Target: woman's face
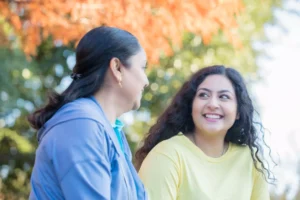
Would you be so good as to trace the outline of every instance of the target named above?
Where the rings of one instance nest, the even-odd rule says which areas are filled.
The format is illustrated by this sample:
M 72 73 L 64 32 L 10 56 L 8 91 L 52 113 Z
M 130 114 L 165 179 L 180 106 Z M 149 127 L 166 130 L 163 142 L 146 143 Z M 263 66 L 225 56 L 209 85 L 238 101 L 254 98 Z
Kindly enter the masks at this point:
M 228 78 L 222 75 L 208 75 L 202 83 L 198 86 L 196 94 L 193 101 L 192 108 L 192 116 L 195 126 L 195 131 L 210 137 L 225 136 L 229 128 L 231 128 L 238 116 L 237 111 L 237 101 L 235 92 L 231 82 Z
M 146 67 L 147 63 L 147 58 L 144 50 L 142 48 L 138 53 L 129 58 L 128 62 L 130 66 L 128 67 L 124 67 L 124 69 L 122 75 L 122 87 L 123 95 L 122 95 L 125 101 L 128 102 L 128 105 L 131 110 L 139 109 L 142 96 L 142 94 L 144 89 L 149 83 L 148 79 L 145 72 Z

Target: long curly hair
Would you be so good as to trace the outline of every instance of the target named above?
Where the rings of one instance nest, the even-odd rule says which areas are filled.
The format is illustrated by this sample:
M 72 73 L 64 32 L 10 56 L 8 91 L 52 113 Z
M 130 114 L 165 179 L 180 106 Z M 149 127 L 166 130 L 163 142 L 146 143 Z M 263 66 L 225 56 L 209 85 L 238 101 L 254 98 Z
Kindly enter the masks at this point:
M 221 65 L 216 65 L 203 68 L 191 76 L 189 80 L 183 84 L 182 88 L 178 92 L 173 99 L 171 103 L 158 119 L 157 121 L 150 129 L 144 140 L 143 146 L 135 153 L 136 163 L 136 168 L 139 169 L 143 161 L 150 151 L 160 142 L 176 135 L 180 132 L 186 134 L 194 131 L 195 127 L 192 117 L 192 103 L 198 87 L 205 79 L 208 75 L 223 75 L 230 80 L 234 88 L 237 99 L 239 117 L 228 131 L 225 137 L 225 141 L 240 145 L 245 145 L 249 146 L 254 164 L 257 170 L 264 174 L 264 177 L 271 178 L 271 174 L 267 164 L 261 155 L 262 151 L 262 147 L 259 142 L 259 138 L 262 138 L 264 144 L 269 148 L 264 141 L 263 136 L 263 132 L 258 134 L 256 127 L 257 124 L 262 127 L 261 123 L 253 121 L 255 111 L 253 105 L 252 101 L 249 95 L 244 81 L 239 72 L 232 68 L 227 68 Z

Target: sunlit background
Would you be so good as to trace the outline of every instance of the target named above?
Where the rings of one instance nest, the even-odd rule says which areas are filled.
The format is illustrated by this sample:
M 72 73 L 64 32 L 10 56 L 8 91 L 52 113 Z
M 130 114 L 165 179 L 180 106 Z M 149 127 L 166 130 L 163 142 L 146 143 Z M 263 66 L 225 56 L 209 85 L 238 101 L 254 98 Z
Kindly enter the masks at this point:
M 36 131 L 30 128 L 26 120 L 26 116 L 45 103 L 47 91 L 53 89 L 61 93 L 71 82 L 70 73 L 75 63 L 74 49 L 79 38 L 89 29 L 104 23 L 123 28 L 137 35 L 147 52 L 149 59 L 149 67 L 147 71 L 150 83 L 143 96 L 141 108 L 137 111 L 124 114 L 122 118 L 126 124 L 126 132 L 133 154 L 144 135 L 185 80 L 194 72 L 204 66 L 215 64 L 224 64 L 238 69 L 244 76 L 260 116 L 259 118 L 265 128 L 266 142 L 270 145 L 273 157 L 278 166 L 271 167 L 277 179 L 276 185 L 269 185 L 273 200 L 300 200 L 300 117 L 300 67 L 299 63 L 300 53 L 300 0 L 262 0 L 193 1 L 184 7 L 182 1 L 154 1 L 158 3 L 149 7 L 151 0 L 128 0 L 126 6 L 117 1 L 102 1 L 102 5 L 96 0 L 82 1 L 71 6 L 61 0 L 53 1 L 45 0 L 43 5 L 28 7 L 20 2 L 34 3 L 39 1 L 0 1 L 0 199 L 27 199 L 30 190 L 29 179 L 34 160 L 34 152 L 37 145 Z M 202 8 L 201 12 L 196 10 L 196 4 Z M 181 17 L 182 12 L 186 12 L 186 19 Z M 144 9 L 143 17 L 139 10 Z M 62 12 L 55 12 L 58 8 Z M 191 10 L 187 12 L 183 8 Z
M 274 25 L 266 25 L 265 28 L 267 37 L 270 39 L 271 43 L 267 45 L 262 46 L 270 57 L 266 57 L 262 56 L 257 59 L 261 67 L 260 71 L 263 78 L 261 82 L 256 85 L 256 93 L 261 109 L 262 120 L 270 135 L 269 142 L 271 145 L 275 158 L 279 159 L 278 161 L 279 167 L 274 169 L 278 180 L 277 188 L 273 191 L 278 195 L 286 191 L 288 199 L 296 199 L 296 194 L 300 187 L 300 128 L 299 124 L 300 102 L 300 65 L 299 61 L 300 55 L 300 2 L 289 1 L 285 5 L 285 9 L 293 9 L 298 12 L 289 13 L 283 11 L 275 10 L 274 13 L 279 22 Z

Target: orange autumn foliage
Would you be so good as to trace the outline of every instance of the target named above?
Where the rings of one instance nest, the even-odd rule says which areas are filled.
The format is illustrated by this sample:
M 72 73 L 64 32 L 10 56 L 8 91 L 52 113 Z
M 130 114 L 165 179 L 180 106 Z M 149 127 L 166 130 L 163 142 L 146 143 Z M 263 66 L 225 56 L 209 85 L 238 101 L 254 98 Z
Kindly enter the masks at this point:
M 172 48 L 170 44 L 181 47 L 182 41 L 182 36 L 184 32 L 190 32 L 201 35 L 204 43 L 207 44 L 215 33 L 219 30 L 223 30 L 231 43 L 235 46 L 239 46 L 241 42 L 237 39 L 236 32 L 237 25 L 235 17 L 242 9 L 241 0 L 67 0 L 20 0 L 10 1 L 0 1 L 0 16 L 10 23 L 13 28 L 15 33 L 20 39 L 22 48 L 27 55 L 35 55 L 36 51 L 36 47 L 40 44 L 42 40 L 50 35 L 56 40 L 62 41 L 63 45 L 71 41 L 78 41 L 82 35 L 92 28 L 104 24 L 119 27 L 133 33 L 137 37 L 148 54 L 150 62 L 156 62 L 163 51 L 167 55 L 172 54 Z

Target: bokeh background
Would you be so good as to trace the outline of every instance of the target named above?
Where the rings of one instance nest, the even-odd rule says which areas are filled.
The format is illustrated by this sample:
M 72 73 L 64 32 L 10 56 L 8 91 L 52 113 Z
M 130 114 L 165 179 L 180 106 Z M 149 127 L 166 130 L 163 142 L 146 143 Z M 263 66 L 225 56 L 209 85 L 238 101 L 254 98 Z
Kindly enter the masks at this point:
M 45 103 L 48 90 L 63 91 L 71 81 L 70 74 L 75 63 L 74 50 L 79 39 L 91 28 L 104 24 L 125 29 L 136 35 L 148 53 L 149 63 L 147 71 L 150 83 L 143 96 L 141 109 L 125 114 L 121 117 L 126 124 L 126 134 L 134 153 L 144 135 L 160 113 L 165 109 L 173 95 L 191 74 L 202 67 L 214 64 L 222 64 L 236 68 L 243 74 L 259 114 L 255 117 L 264 124 L 265 139 L 272 149 L 272 155 L 278 166 L 270 166 L 277 179 L 276 183 L 270 186 L 272 200 L 300 200 L 300 130 L 299 125 L 300 103 L 300 78 L 299 74 L 300 40 L 300 0 L 192 0 L 188 1 L 174 0 L 67 0 L 1 0 L 0 6 L 0 199 L 27 199 L 30 190 L 29 179 L 34 162 L 35 150 L 37 146 L 36 131 L 29 127 L 26 116 Z

